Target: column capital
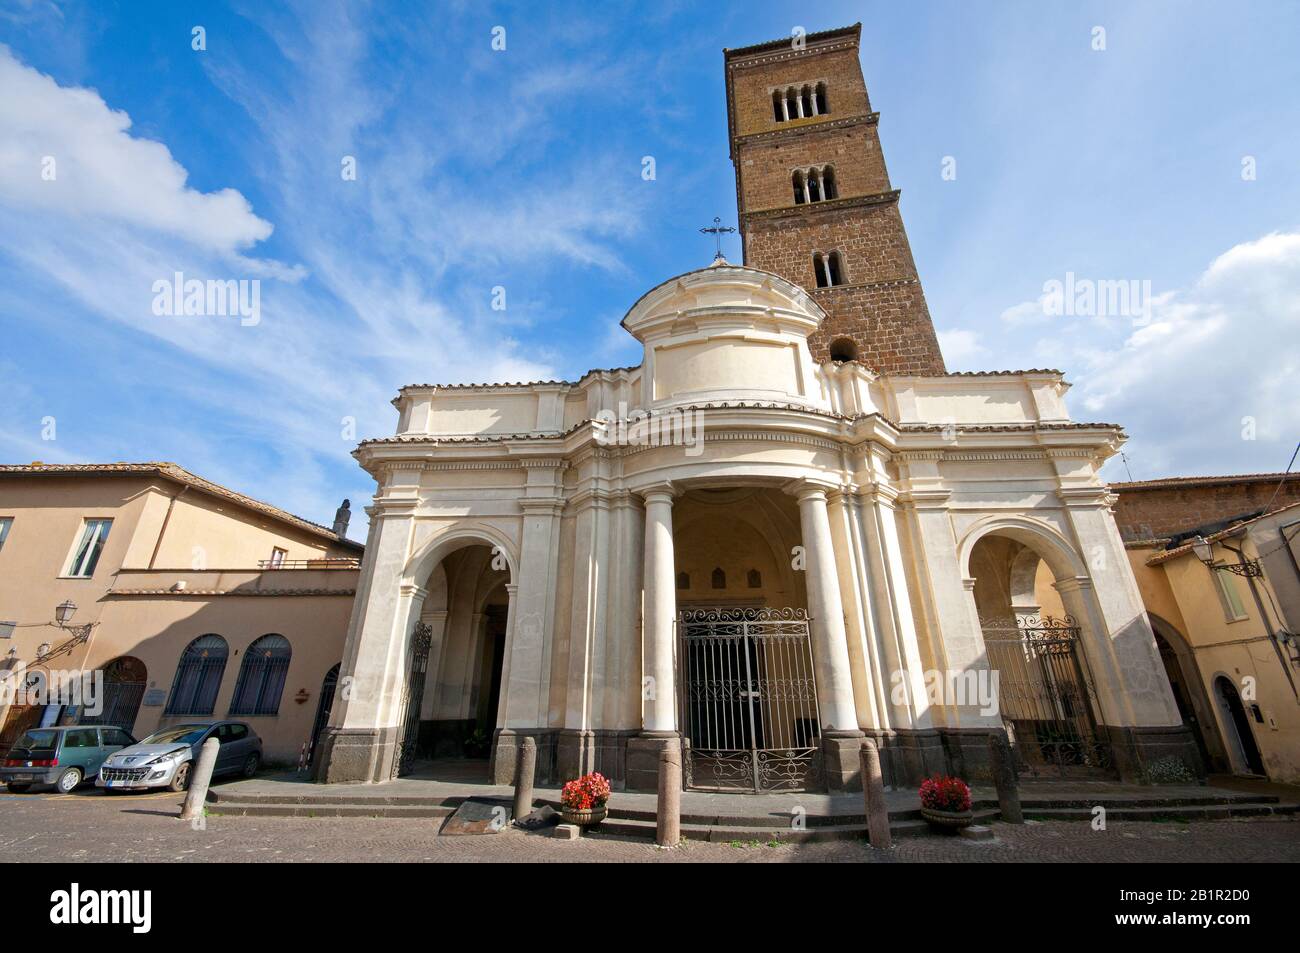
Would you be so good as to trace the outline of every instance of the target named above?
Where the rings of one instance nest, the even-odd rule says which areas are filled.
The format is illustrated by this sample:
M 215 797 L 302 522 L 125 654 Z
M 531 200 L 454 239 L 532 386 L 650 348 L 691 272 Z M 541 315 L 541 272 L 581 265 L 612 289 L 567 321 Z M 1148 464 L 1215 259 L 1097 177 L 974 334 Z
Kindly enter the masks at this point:
M 682 489 L 670 481 L 663 481 L 636 490 L 635 492 L 642 497 L 647 504 L 654 502 L 665 502 L 671 505 L 674 498 L 682 494 Z
M 828 481 L 820 481 L 803 478 L 790 481 L 782 487 L 783 491 L 790 495 L 795 496 L 801 503 L 808 499 L 819 499 L 825 502 L 830 494 L 840 492 L 842 488 L 840 484 Z
M 427 597 L 429 593 L 427 589 L 419 585 L 412 583 L 403 583 L 400 587 L 400 593 L 404 596 L 416 597 L 423 599 Z
M 1093 585 L 1092 580 L 1086 576 L 1076 576 L 1060 580 L 1054 583 L 1052 587 L 1061 593 L 1092 589 Z

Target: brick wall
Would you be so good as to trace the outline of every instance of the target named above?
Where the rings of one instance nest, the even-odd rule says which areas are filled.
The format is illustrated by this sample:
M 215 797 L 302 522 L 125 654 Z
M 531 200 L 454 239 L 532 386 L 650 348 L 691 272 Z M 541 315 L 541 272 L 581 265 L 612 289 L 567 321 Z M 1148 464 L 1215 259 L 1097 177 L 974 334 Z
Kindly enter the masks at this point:
M 1300 501 L 1300 474 L 1290 475 L 1274 499 L 1282 475 L 1266 475 L 1217 478 L 1191 478 L 1181 481 L 1155 481 L 1111 484 L 1111 489 L 1119 496 L 1113 512 L 1124 540 L 1169 537 L 1192 529 L 1264 509 L 1273 500 L 1271 510 Z
M 826 360 L 829 342 L 846 337 L 856 345 L 857 359 L 883 374 L 936 375 L 946 371 L 898 207 L 898 194 L 892 191 L 859 60 L 857 27 L 809 36 L 806 51 L 794 52 L 786 42 L 727 52 L 728 105 L 745 264 L 778 274 L 806 287 L 829 315 L 810 343 L 815 360 Z M 772 106 L 772 90 L 827 83 L 828 114 L 794 121 L 776 121 Z M 834 169 L 838 198 L 830 202 L 795 204 L 791 179 L 794 170 L 830 165 Z M 817 290 L 812 253 L 839 251 L 843 265 L 843 286 Z

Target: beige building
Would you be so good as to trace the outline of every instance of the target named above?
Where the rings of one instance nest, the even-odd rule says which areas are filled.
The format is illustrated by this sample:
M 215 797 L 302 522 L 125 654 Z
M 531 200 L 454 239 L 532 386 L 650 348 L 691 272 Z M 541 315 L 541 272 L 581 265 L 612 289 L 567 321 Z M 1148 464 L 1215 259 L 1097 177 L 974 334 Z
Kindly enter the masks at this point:
M 1114 485 L 1131 528 L 1157 526 L 1172 535 L 1158 539 L 1131 539 L 1125 545 L 1185 724 L 1192 730 L 1211 771 L 1263 776 L 1276 781 L 1300 783 L 1300 594 L 1300 502 L 1269 509 L 1269 500 L 1294 496 L 1294 481 L 1278 474 L 1247 477 L 1195 478 Z M 1169 495 L 1175 492 L 1186 507 L 1182 521 L 1170 509 Z M 1195 525 L 1206 514 L 1216 519 L 1207 525 Z
M 172 722 L 236 717 L 248 721 L 263 739 L 266 760 L 295 764 L 322 710 L 322 683 L 342 659 L 342 644 L 355 587 L 361 547 L 320 526 L 205 480 L 171 463 L 0 466 L 0 636 L 0 670 L 25 675 L 103 671 L 104 695 L 100 713 L 59 704 L 0 707 L 0 742 L 33 723 L 78 720 L 120 724 L 139 737 Z M 70 602 L 77 607 L 64 627 L 56 624 L 56 607 Z

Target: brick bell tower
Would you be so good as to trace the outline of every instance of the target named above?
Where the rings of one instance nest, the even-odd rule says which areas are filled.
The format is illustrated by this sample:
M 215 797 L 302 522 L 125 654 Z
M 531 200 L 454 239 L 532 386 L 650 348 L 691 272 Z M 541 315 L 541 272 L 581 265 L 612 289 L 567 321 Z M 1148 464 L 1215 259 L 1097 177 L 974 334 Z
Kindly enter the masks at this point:
M 809 341 L 816 361 L 857 359 L 883 375 L 941 375 L 945 368 L 899 210 L 899 192 L 891 188 L 878 136 L 878 114 L 871 110 L 859 58 L 860 25 L 807 35 L 800 51 L 790 38 L 724 52 L 731 156 L 736 171 L 739 223 L 746 265 L 773 272 L 804 286 L 830 317 Z

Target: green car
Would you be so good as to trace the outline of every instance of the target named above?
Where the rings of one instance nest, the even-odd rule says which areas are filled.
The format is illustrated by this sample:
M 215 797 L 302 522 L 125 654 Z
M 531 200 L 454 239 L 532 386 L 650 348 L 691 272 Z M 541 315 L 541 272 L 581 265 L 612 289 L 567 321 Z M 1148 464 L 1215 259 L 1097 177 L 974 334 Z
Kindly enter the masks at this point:
M 0 781 L 6 782 L 9 792 L 22 793 L 37 785 L 51 785 L 61 793 L 69 793 L 84 781 L 96 777 L 102 764 L 110 755 L 124 747 L 135 744 L 135 739 L 123 729 L 111 726 L 63 726 L 31 729 L 20 736 L 0 763 Z

